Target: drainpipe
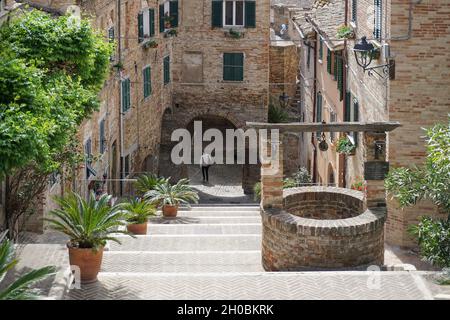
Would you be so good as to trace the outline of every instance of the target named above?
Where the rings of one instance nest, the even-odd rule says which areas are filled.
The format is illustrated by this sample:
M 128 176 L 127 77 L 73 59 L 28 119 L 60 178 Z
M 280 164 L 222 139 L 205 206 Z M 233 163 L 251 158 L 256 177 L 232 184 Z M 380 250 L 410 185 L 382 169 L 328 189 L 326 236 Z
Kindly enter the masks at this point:
M 122 180 L 124 171 L 123 150 L 124 139 L 123 134 L 124 130 L 123 129 L 123 115 L 121 107 L 121 93 L 120 70 L 119 72 L 119 107 L 118 105 L 119 111 L 119 134 L 120 138 L 119 149 L 120 161 L 119 159 L 120 169 L 119 176 Z M 117 6 L 118 20 L 118 63 L 121 64 L 122 60 L 122 48 L 121 25 L 121 0 L 117 0 L 118 8 Z M 123 183 L 124 182 L 120 181 L 120 190 L 119 192 L 122 196 L 123 188 Z
M 343 91 L 344 89 L 343 98 L 343 103 L 342 107 L 344 118 L 345 119 L 346 106 L 347 102 L 347 84 L 348 70 L 347 65 L 348 61 L 347 48 L 347 39 L 344 38 L 344 48 L 342 57 L 345 68 L 343 75 Z M 346 163 L 346 157 L 344 154 L 343 156 L 339 155 L 339 159 L 340 169 L 342 177 L 342 187 L 346 188 L 346 170 L 347 172 Z M 344 22 L 345 26 L 348 26 L 348 16 L 349 0 L 345 0 L 345 7 Z M 340 182 L 338 181 L 338 187 Z
M 313 46 L 313 57 L 314 65 L 313 86 L 313 122 L 316 122 L 316 107 L 317 85 L 317 57 L 316 46 Z M 316 183 L 317 179 L 317 148 L 314 142 L 314 133 L 312 133 L 311 136 L 311 142 L 314 148 L 313 155 L 313 168 L 312 173 L 313 173 L 312 177 L 313 183 Z M 316 31 L 316 40 L 317 38 L 318 33 Z

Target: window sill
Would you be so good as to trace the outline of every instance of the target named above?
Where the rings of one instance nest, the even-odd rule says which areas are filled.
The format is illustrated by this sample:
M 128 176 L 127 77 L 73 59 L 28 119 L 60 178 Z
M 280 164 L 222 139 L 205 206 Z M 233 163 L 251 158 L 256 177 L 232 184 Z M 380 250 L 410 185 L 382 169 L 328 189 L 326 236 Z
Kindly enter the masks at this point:
M 222 80 L 218 82 L 221 82 L 219 83 L 230 84 L 242 84 L 246 82 L 243 80 Z
M 382 47 L 381 43 L 377 40 L 374 39 L 370 41 L 377 49 L 380 49 Z
M 350 21 L 350 25 L 354 30 L 355 32 L 357 27 L 357 26 L 355 21 Z

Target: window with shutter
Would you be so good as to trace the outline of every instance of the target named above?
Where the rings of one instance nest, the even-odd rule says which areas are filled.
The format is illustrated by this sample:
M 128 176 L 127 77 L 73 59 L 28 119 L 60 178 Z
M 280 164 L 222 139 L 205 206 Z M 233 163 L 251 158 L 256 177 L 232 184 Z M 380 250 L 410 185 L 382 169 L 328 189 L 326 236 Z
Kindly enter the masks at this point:
M 179 14 L 178 13 L 178 1 L 170 1 L 169 8 L 169 14 L 171 18 L 171 27 L 174 28 L 178 27 Z
M 122 112 L 125 112 L 129 110 L 131 106 L 131 83 L 130 79 L 126 79 L 122 80 L 121 84 L 122 106 Z
M 89 167 L 92 165 L 92 142 L 91 138 L 88 138 L 85 143 L 84 147 L 85 151 L 86 172 L 86 178 L 88 179 L 91 175 L 91 171 Z
M 149 36 L 152 37 L 155 35 L 155 13 L 154 9 L 149 9 Z
M 321 92 L 319 92 L 317 93 L 316 102 L 316 122 L 321 123 L 322 121 L 322 105 L 323 101 L 322 100 L 322 96 Z M 321 131 L 317 131 L 316 136 L 317 139 L 319 139 L 321 135 Z
M 109 42 L 114 42 L 115 38 L 115 32 L 114 27 L 110 27 L 108 30 L 108 36 Z
M 245 9 L 247 8 L 247 5 L 244 6 L 244 1 L 240 0 L 224 0 L 223 3 L 223 20 L 225 26 L 244 26 Z
M 355 97 L 353 100 L 353 121 L 355 122 L 359 122 L 359 104 Z M 358 143 L 358 132 L 353 132 L 353 134 L 354 144 L 357 145 Z
M 105 119 L 103 119 L 100 121 L 99 128 L 99 148 L 100 154 L 102 154 L 104 153 L 106 148 L 105 129 Z
M 221 28 L 223 25 L 223 1 L 221 0 L 213 0 L 212 3 L 212 27 L 215 28 Z
M 351 15 L 351 21 L 355 23 L 356 25 L 357 19 L 357 0 L 352 0 Z
M 250 28 L 255 28 L 256 26 L 256 1 L 245 1 L 245 27 Z
M 336 52 L 332 52 L 333 60 L 333 78 L 336 82 L 337 79 L 338 73 L 338 54 L 337 56 Z
M 151 70 L 150 66 L 148 66 L 143 69 L 143 74 L 144 92 L 144 98 L 146 98 L 150 96 L 152 92 L 151 81 Z
M 165 28 L 165 23 L 164 19 L 165 15 L 164 4 L 161 4 L 159 7 L 159 30 L 161 33 L 164 32 Z
M 328 47 L 327 50 L 327 70 L 330 75 L 332 72 L 332 62 L 331 51 Z
M 382 25 L 382 0 L 374 0 L 374 28 L 373 35 L 374 33 L 374 38 L 378 40 L 381 40 Z
M 170 83 L 170 56 L 166 56 L 164 59 L 164 67 L 163 65 L 164 73 L 164 83 L 165 85 L 169 83 Z
M 321 37 L 319 37 L 319 59 L 322 60 L 323 60 L 323 41 Z
M 243 69 L 244 69 L 244 53 L 223 53 L 223 81 L 243 81 L 244 75 Z
M 344 80 L 343 82 L 344 65 L 343 61 L 342 54 L 336 54 L 337 72 L 337 85 L 340 95 L 340 99 L 342 102 L 344 93 L 343 88 L 344 90 L 343 86 Z
M 350 122 L 351 118 L 351 94 L 350 92 L 346 92 L 345 108 L 344 121 L 346 122 Z
M 138 42 L 141 43 L 144 39 L 144 15 L 142 12 L 138 14 Z
M 310 68 L 311 52 L 311 46 L 308 46 L 307 49 L 307 66 L 308 70 Z

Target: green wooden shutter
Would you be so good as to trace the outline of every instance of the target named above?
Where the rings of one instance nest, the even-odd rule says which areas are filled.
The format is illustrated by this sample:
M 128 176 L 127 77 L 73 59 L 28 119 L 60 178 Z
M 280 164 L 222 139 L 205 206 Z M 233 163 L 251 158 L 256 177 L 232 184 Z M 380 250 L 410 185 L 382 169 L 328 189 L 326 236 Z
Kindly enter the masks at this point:
M 115 36 L 115 32 L 114 27 L 110 27 L 108 30 L 108 34 L 109 42 L 114 42 L 115 38 L 114 40 Z
M 352 120 L 350 119 L 351 113 L 351 94 L 350 92 L 346 92 L 345 110 L 344 119 L 345 122 L 349 122 Z
M 250 28 L 255 28 L 256 26 L 256 1 L 245 1 L 245 27 Z
M 317 103 L 316 118 L 316 122 L 322 122 L 322 94 L 319 92 L 317 95 L 317 100 L 316 105 Z
M 212 3 L 212 13 L 211 20 L 213 29 L 214 28 L 221 28 L 223 25 L 223 1 L 221 0 L 213 0 Z
M 170 81 L 170 56 L 168 56 L 164 58 L 164 84 L 168 84 Z
M 338 89 L 340 93 L 340 99 L 342 102 L 343 98 L 344 91 L 343 84 L 343 79 L 344 65 L 342 57 L 342 55 L 336 55 L 337 57 L 336 61 L 337 63 L 337 83 Z
M 332 64 L 331 59 L 331 51 L 328 47 L 327 50 L 327 70 L 330 75 L 331 73 L 331 68 Z
M 100 132 L 99 141 L 100 139 L 99 144 L 100 154 L 103 154 L 105 150 L 105 119 L 101 120 L 99 127 L 99 134 Z
M 354 100 L 353 103 L 354 112 L 354 116 L 353 121 L 355 122 L 359 122 L 359 104 L 357 100 Z M 354 132 L 353 134 L 355 145 L 357 145 L 358 141 L 358 132 Z
M 333 77 L 335 81 L 337 80 L 338 76 L 338 56 L 335 51 L 333 54 L 334 59 L 333 70 Z
M 159 7 L 159 30 L 161 33 L 164 32 L 165 28 L 164 17 L 164 4 L 161 4 Z
M 178 1 L 170 1 L 170 15 L 172 18 L 171 23 L 171 27 L 175 28 L 178 27 L 179 14 L 178 13 Z
M 316 101 L 316 122 L 321 123 L 322 121 L 322 95 L 319 91 L 317 94 Z M 319 139 L 321 135 L 321 131 L 317 131 L 316 134 L 316 138 Z
M 151 71 L 150 67 L 146 67 L 143 71 L 144 92 L 144 98 L 150 97 L 152 89 L 151 86 Z
M 144 37 L 144 19 L 143 14 L 142 12 L 138 14 L 138 42 L 141 43 L 143 41 Z
M 356 23 L 357 19 L 357 0 L 352 0 L 351 16 L 351 20 Z
M 125 112 L 130 109 L 131 103 L 131 98 L 130 94 L 131 88 L 131 83 L 130 79 L 126 79 L 122 81 L 122 111 Z
M 244 63 L 244 57 L 243 53 L 223 53 L 223 80 L 228 81 L 243 81 L 244 73 L 243 75 Z
M 321 37 L 319 37 L 319 56 L 320 60 L 323 60 L 323 41 Z
M 149 9 L 149 36 L 152 37 L 155 35 L 155 14 L 154 9 Z

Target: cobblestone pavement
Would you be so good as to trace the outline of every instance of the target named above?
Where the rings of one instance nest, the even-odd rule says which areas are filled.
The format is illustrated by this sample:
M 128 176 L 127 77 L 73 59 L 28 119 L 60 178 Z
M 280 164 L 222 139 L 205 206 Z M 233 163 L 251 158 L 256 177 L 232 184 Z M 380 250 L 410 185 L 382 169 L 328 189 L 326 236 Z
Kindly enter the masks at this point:
M 200 203 L 229 203 L 234 204 L 255 203 L 253 196 L 244 194 L 242 187 L 242 165 L 215 165 L 210 167 L 209 172 L 209 182 L 203 182 L 201 170 L 198 165 L 190 165 L 188 168 L 189 179 L 191 180 L 191 184 L 199 193 L 200 199 Z

